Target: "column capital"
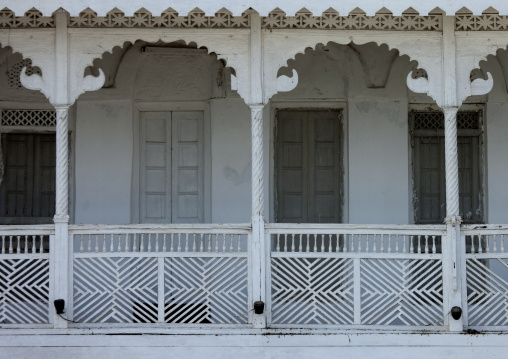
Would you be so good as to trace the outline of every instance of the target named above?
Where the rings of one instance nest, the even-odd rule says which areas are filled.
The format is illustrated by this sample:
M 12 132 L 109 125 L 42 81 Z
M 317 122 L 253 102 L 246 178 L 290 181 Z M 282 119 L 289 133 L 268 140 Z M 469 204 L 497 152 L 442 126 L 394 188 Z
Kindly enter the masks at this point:
M 55 110 L 59 111 L 68 110 L 72 106 L 69 104 L 61 104 L 59 105 L 54 105 Z
M 249 108 L 252 110 L 260 110 L 264 108 L 265 106 L 265 104 L 248 104 Z
M 447 113 L 452 112 L 458 112 L 459 107 L 449 106 L 442 108 L 443 112 Z

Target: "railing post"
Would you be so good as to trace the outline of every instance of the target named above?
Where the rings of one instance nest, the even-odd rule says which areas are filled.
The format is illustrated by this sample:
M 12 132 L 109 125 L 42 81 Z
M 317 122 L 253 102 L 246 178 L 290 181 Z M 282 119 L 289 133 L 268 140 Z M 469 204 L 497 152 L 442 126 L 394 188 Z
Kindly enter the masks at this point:
M 456 307 L 462 307 L 462 281 L 460 277 L 464 275 L 460 259 L 462 254 L 463 243 L 461 243 L 460 227 L 461 221 L 459 214 L 459 190 L 457 140 L 457 116 L 458 108 L 454 107 L 450 108 L 444 108 L 445 124 L 445 162 L 446 184 L 446 206 L 447 216 L 445 220 L 447 227 L 447 238 L 442 242 L 444 277 L 443 283 L 445 312 L 449 314 L 445 317 L 445 324 L 448 323 L 450 331 L 463 331 L 463 316 L 458 321 L 452 318 L 450 312 L 451 308 Z
M 264 194 L 263 155 L 263 105 L 251 105 L 252 135 L 252 237 L 250 242 L 249 251 L 250 266 L 249 267 L 252 286 L 252 295 L 253 301 L 261 301 L 266 303 L 265 292 L 265 260 L 264 256 L 265 250 L 265 242 L 264 235 L 265 229 L 264 214 L 264 203 L 263 198 Z M 255 328 L 264 328 L 266 325 L 266 312 L 262 314 L 255 314 L 251 309 L 252 323 Z M 253 306 L 253 302 L 249 305 Z

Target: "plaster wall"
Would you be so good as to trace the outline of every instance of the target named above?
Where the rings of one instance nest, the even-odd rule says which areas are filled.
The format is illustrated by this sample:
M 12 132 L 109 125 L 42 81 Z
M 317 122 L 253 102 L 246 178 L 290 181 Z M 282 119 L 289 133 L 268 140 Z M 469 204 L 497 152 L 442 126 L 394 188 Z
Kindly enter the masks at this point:
M 230 98 L 228 99 L 216 99 L 211 101 L 211 119 L 212 189 L 212 223 L 244 223 L 250 221 L 251 196 L 251 133 L 250 110 L 240 98 Z
M 100 224 L 129 224 L 131 216 L 130 211 L 133 143 L 132 104 L 130 100 L 112 100 L 97 101 L 78 101 L 77 106 L 75 157 L 76 204 L 75 213 L 75 223 Z
M 376 99 L 350 100 L 348 108 L 349 121 L 349 223 L 403 224 L 407 224 L 409 219 L 408 197 L 409 193 L 408 138 L 407 102 L 391 101 L 380 101 Z
M 505 116 L 508 111 L 508 103 L 488 103 L 486 110 L 487 115 L 486 134 L 487 182 L 487 209 L 488 223 L 499 224 L 504 223 L 508 223 L 508 192 L 506 189 L 506 179 L 508 176 L 508 167 L 506 158 L 508 153 L 508 120 Z

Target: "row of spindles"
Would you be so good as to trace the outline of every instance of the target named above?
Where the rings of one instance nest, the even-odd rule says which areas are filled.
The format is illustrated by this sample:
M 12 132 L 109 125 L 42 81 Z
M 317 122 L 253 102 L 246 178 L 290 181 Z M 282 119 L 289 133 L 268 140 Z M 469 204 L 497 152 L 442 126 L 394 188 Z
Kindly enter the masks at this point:
M 1 254 L 27 254 L 44 253 L 44 235 L 2 235 L 1 238 L 2 245 Z
M 490 235 L 492 236 L 484 235 L 480 235 L 476 236 L 469 236 L 470 240 L 470 250 L 467 252 L 474 253 L 505 253 L 504 240 L 504 235 Z M 467 245 L 469 241 L 466 241 Z
M 143 234 L 112 234 L 108 235 L 90 234 L 79 234 L 80 242 L 79 252 L 83 253 L 130 252 L 207 252 L 224 253 L 241 252 L 242 234 L 206 234 L 172 233 L 153 233 Z
M 441 236 L 431 235 L 404 235 L 380 234 L 371 235 L 353 234 L 349 235 L 331 234 L 276 234 L 275 252 L 362 252 L 367 253 L 370 251 L 373 253 L 387 253 L 433 253 L 437 253 L 437 246 Z M 409 246 L 407 243 L 409 239 Z

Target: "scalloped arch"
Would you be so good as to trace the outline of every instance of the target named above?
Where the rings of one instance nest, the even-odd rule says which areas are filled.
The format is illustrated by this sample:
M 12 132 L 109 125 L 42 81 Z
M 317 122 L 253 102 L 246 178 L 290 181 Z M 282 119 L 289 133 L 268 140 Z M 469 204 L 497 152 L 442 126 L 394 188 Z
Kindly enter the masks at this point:
M 410 54 L 409 53 L 401 52 L 401 50 L 395 46 L 390 46 L 389 42 L 381 42 L 381 43 L 372 40 L 370 41 L 356 42 L 351 39 L 348 42 L 344 41 L 340 42 L 335 40 L 330 40 L 323 44 L 323 42 L 315 42 L 314 46 L 305 46 L 302 51 L 298 51 L 291 57 L 287 58 L 287 59 L 283 65 L 277 67 L 276 72 L 276 77 L 278 77 L 277 75 L 282 68 L 290 68 L 289 63 L 291 61 L 296 61 L 296 57 L 299 55 L 305 55 L 305 51 L 310 48 L 312 51 L 316 51 L 318 46 L 327 46 L 331 43 L 339 45 L 347 45 L 353 43 L 359 45 L 370 43 L 375 43 L 377 47 L 381 47 L 385 44 L 389 52 L 395 50 L 398 52 L 398 56 L 407 56 L 410 62 L 415 61 L 417 65 L 416 64 L 416 69 L 424 69 L 427 73 L 429 72 L 427 68 L 423 66 L 420 66 L 420 61 Z M 268 99 L 275 95 L 279 91 L 274 91 L 276 92 L 270 94 Z M 437 102 L 437 99 L 433 97 L 430 93 L 426 93 L 431 97 Z M 411 74 L 412 70 L 408 73 Z
M 164 34 L 137 33 L 133 32 L 125 34 L 120 34 L 101 36 L 100 34 L 87 36 L 85 45 L 83 35 L 76 34 L 71 37 L 71 63 L 74 68 L 72 72 L 75 78 L 70 80 L 77 82 L 79 81 L 75 74 L 80 73 L 82 77 L 86 68 L 93 65 L 94 60 L 103 58 L 105 53 L 112 54 L 115 47 L 120 47 L 124 46 L 126 42 L 134 44 L 138 41 L 143 41 L 149 43 L 155 43 L 159 42 L 167 44 L 178 41 L 188 44 L 192 42 L 196 44 L 197 48 L 202 48 L 206 49 L 208 54 L 215 53 L 218 60 L 222 60 L 226 67 L 233 68 L 237 75 L 240 73 L 239 66 L 247 63 L 245 56 L 248 56 L 248 43 L 245 38 L 245 35 L 226 35 L 223 37 L 212 36 L 205 33 L 195 34 L 185 34 L 182 31 L 178 32 L 169 32 Z M 240 96 L 245 99 L 248 94 L 248 90 L 245 86 L 238 89 Z M 81 93 L 76 91 L 71 94 L 76 99 Z M 247 78 L 243 73 L 239 76 L 243 80 Z M 74 85 L 73 91 L 79 89 Z

